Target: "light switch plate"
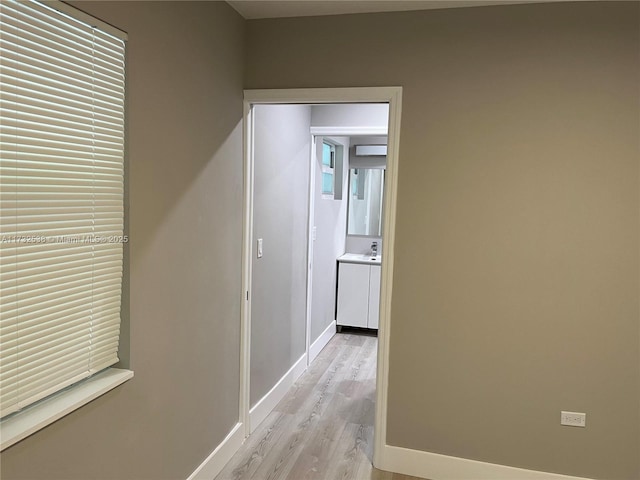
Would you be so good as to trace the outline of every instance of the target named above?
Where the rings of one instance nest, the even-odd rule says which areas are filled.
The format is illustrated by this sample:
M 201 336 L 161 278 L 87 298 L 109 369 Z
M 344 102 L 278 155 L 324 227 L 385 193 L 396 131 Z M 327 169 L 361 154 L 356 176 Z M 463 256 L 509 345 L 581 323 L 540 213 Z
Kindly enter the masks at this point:
M 262 258 L 263 256 L 263 239 L 261 238 L 260 237 L 257 241 L 257 258 Z

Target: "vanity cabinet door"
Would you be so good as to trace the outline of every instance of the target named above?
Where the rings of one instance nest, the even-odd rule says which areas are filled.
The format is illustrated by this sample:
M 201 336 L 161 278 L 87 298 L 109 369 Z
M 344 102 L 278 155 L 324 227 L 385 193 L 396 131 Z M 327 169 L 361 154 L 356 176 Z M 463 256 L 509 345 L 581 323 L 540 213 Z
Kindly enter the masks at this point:
M 372 265 L 370 268 L 369 295 L 369 309 L 367 327 L 373 329 L 378 329 L 379 323 L 380 290 L 381 272 L 381 266 L 377 265 Z
M 369 287 L 369 275 L 370 267 L 367 265 L 347 263 L 341 262 L 339 266 L 338 297 L 337 325 L 341 325 L 368 328 Z

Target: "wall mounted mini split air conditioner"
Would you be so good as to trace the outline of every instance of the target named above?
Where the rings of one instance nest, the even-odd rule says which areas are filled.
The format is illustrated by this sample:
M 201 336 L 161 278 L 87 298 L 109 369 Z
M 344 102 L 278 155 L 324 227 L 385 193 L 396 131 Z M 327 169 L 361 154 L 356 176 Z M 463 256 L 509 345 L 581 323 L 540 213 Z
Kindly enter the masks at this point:
M 355 148 L 355 156 L 387 156 L 387 145 L 356 145 Z

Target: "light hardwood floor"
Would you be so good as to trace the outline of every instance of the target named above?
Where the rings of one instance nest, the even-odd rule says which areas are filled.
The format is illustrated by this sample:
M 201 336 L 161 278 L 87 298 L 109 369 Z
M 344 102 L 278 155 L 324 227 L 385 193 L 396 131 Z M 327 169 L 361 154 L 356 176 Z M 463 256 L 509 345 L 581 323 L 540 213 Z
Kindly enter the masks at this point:
M 376 361 L 377 337 L 361 334 L 337 333 L 274 410 L 246 441 L 222 472 L 217 476 L 216 480 L 408 480 L 416 478 L 382 471 L 372 467 Z

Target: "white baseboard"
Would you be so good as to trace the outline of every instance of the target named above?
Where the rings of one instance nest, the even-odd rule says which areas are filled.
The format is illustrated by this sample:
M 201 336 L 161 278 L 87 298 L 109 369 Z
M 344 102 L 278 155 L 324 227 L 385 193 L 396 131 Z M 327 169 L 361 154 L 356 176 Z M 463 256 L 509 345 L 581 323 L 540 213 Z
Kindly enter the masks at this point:
M 266 418 L 285 395 L 289 389 L 307 368 L 306 359 L 306 353 L 301 356 L 289 370 L 276 384 L 254 407 L 250 409 L 250 430 L 252 434 L 262 421 Z
M 322 333 L 313 343 L 310 347 L 309 352 L 309 364 L 314 361 L 314 360 L 326 345 L 336 333 L 336 322 L 335 320 L 329 324 L 329 325 Z
M 244 441 L 244 429 L 242 423 L 237 423 L 227 436 L 214 450 L 194 472 L 189 476 L 187 480 L 211 480 L 216 477 L 237 451 Z
M 484 462 L 392 446 L 385 445 L 381 464 L 376 467 L 388 471 L 435 480 L 589 480 L 582 477 L 577 477 L 531 470 Z

